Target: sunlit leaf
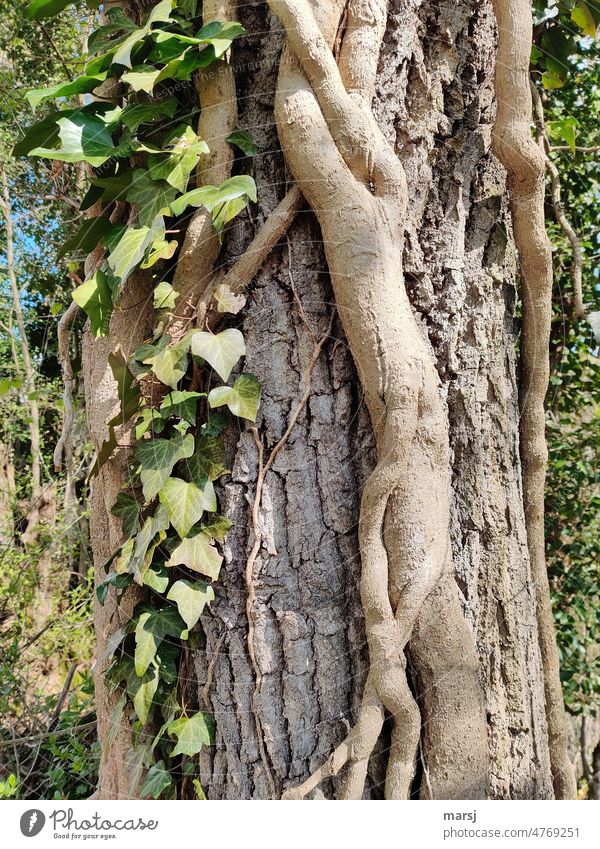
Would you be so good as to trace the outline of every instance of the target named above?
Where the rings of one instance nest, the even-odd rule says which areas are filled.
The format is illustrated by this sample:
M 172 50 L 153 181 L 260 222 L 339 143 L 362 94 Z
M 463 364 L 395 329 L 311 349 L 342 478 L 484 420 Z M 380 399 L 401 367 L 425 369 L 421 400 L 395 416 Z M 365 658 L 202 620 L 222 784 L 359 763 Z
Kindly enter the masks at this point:
M 159 492 L 160 501 L 165 507 L 171 523 L 181 538 L 185 537 L 191 529 L 201 518 L 205 511 L 212 512 L 216 511 L 216 499 L 212 482 L 207 481 L 203 487 L 177 478 L 169 478 Z
M 72 294 L 73 299 L 84 311 L 89 317 L 92 332 L 94 336 L 107 336 L 109 327 L 110 319 L 113 309 L 112 294 L 105 273 L 98 269 L 88 280 L 74 290 Z
M 179 613 L 189 629 L 193 628 L 198 621 L 206 605 L 215 599 L 214 592 L 211 586 L 202 581 L 191 582 L 181 579 L 174 583 L 167 595 L 167 599 L 175 602 Z
M 40 103 L 47 99 L 51 98 L 70 97 L 75 95 L 91 93 L 106 79 L 107 72 L 103 72 L 92 76 L 84 75 L 80 76 L 71 81 L 63 82 L 41 89 L 30 90 L 25 96 L 31 107 L 35 110 Z
M 173 552 L 166 566 L 170 568 L 178 565 L 182 565 L 193 571 L 206 576 L 214 580 L 218 579 L 223 559 L 209 538 L 205 533 L 201 532 L 193 537 L 184 539 Z
M 213 409 L 226 405 L 234 415 L 252 421 L 256 421 L 261 397 L 261 385 L 255 376 L 250 374 L 244 374 L 237 379 L 232 387 L 217 387 L 210 392 L 208 399 L 209 404 Z
M 227 381 L 231 372 L 241 357 L 245 356 L 246 348 L 242 333 L 236 329 L 227 329 L 217 334 L 201 331 L 195 332 L 191 338 L 191 351 L 194 356 L 202 358 L 212 366 L 222 380 Z
M 190 718 L 183 717 L 171 723 L 168 727 L 168 733 L 177 738 L 178 742 L 170 757 L 185 755 L 191 756 L 199 753 L 203 746 L 210 746 L 212 739 L 212 731 L 211 718 L 209 714 L 198 713 Z

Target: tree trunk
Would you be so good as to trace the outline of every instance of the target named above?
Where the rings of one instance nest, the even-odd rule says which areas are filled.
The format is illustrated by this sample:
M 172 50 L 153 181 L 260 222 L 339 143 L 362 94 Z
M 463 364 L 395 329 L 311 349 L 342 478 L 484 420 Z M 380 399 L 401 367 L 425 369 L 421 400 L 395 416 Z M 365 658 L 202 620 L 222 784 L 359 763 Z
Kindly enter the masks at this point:
M 541 668 L 520 481 L 514 321 L 515 255 L 508 217 L 503 170 L 490 153 L 490 134 L 494 113 L 493 75 L 495 36 L 491 7 L 468 3 L 393 2 L 379 65 L 375 114 L 406 169 L 410 193 L 404 264 L 412 302 L 434 348 L 449 414 L 452 457 L 452 545 L 456 575 L 431 596 L 411 643 L 410 654 L 420 672 L 415 681 L 426 731 L 423 737 L 424 767 L 435 758 L 441 734 L 461 699 L 461 677 L 473 675 L 450 626 L 458 603 L 477 642 L 478 672 L 484 685 L 488 736 L 478 744 L 489 749 L 489 794 L 494 798 L 546 798 L 552 795 Z M 355 716 L 366 672 L 365 639 L 358 590 L 360 567 L 356 532 L 361 489 L 374 463 L 374 443 L 356 375 L 338 323 L 314 372 L 311 398 L 289 441 L 266 478 L 261 511 L 263 543 L 255 571 L 255 647 L 263 681 L 257 701 L 270 770 L 278 790 L 298 783 L 330 756 Z M 253 540 L 249 520 L 257 469 L 257 449 L 249 433 L 237 442 L 231 480 L 223 487 L 227 512 L 234 520 L 218 600 L 203 620 L 207 649 L 194 655 L 200 691 L 212 663 L 211 702 L 217 725 L 217 747 L 203 777 L 210 798 L 264 798 L 270 786 L 258 747 L 251 705 L 255 682 L 246 647 L 244 563 Z M 290 230 L 288 243 L 276 250 L 258 275 L 242 328 L 249 343 L 248 365 L 264 386 L 261 429 L 267 452 L 283 434 L 316 336 L 324 332 L 333 303 L 319 229 L 311 212 L 305 212 Z M 286 178 L 272 116 L 281 31 L 273 16 L 242 7 L 238 13 L 252 36 L 236 54 L 242 126 L 250 128 L 264 153 L 256 159 L 260 222 L 284 195 Z M 249 221 L 230 237 L 227 248 L 232 257 L 242 251 L 255 229 Z M 465 799 L 481 790 L 481 777 L 473 776 L 474 787 L 447 784 L 441 794 Z M 383 764 L 376 759 L 371 768 L 371 796 L 382 796 Z M 446 759 L 453 748 L 460 762 L 462 739 L 444 740 Z
M 403 270 L 414 313 L 434 353 L 450 429 L 452 570 L 426 600 L 408 647 L 408 673 L 421 712 L 422 738 L 413 795 L 428 798 L 551 798 L 553 794 L 534 592 L 528 556 L 520 471 L 514 317 L 516 264 L 503 170 L 490 151 L 494 103 L 495 22 L 490 5 L 460 0 L 392 0 L 379 65 L 373 112 L 406 171 L 409 193 Z M 246 568 L 256 529 L 252 524 L 261 439 L 266 459 L 283 434 L 302 393 L 316 343 L 328 330 L 335 305 L 316 215 L 305 209 L 257 274 L 242 322 L 248 349 L 246 368 L 262 381 L 263 397 L 257 435 L 249 431 L 230 434 L 231 475 L 221 488 L 221 510 L 233 520 L 215 602 L 202 618 L 204 647 L 187 654 L 190 698 L 215 712 L 216 746 L 201 760 L 201 780 L 209 799 L 270 798 L 300 783 L 329 758 L 356 718 L 369 667 L 359 588 L 361 567 L 357 531 L 361 492 L 377 460 L 373 430 L 344 334 L 337 318 L 312 372 L 310 397 L 265 479 L 259 514 L 261 546 L 253 568 L 254 601 L 251 608 L 255 662 L 249 657 Z M 223 263 L 239 256 L 285 193 L 288 179 L 273 115 L 283 31 L 264 4 L 239 4 L 238 17 L 250 34 L 234 50 L 241 127 L 249 129 L 261 151 L 253 162 L 259 197 L 258 211 L 235 222 L 224 243 Z M 88 416 L 97 445 L 115 405 L 114 387 L 106 379 L 106 345 L 88 338 L 84 355 Z M 122 456 L 104 468 L 95 486 L 91 532 L 97 566 L 105 560 L 119 541 L 117 526 L 108 513 L 122 479 Z M 130 743 L 125 726 L 101 772 L 101 795 L 117 798 L 132 792 L 121 766 Z M 382 738 L 371 761 L 365 797 L 382 799 L 389 739 Z M 112 705 L 98 677 L 100 739 L 108 733 Z M 101 654 L 115 611 L 110 605 L 96 614 Z M 111 328 L 110 347 L 134 345 L 130 327 Z M 334 778 L 316 791 L 330 798 L 340 794 L 340 781 Z

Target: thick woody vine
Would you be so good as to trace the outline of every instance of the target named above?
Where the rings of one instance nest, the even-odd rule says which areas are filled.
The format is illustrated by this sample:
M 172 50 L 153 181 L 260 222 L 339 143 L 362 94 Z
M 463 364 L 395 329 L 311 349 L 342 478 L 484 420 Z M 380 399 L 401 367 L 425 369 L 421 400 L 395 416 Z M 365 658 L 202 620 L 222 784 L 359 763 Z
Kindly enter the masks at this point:
M 106 334 L 140 274 L 150 283 L 155 311 L 154 332 L 129 356 L 112 350 L 108 361 L 119 390 L 120 410 L 111 420 L 94 469 L 96 474 L 133 431 L 129 479 L 111 507 L 123 525 L 123 543 L 106 564 L 106 578 L 97 589 L 100 603 L 112 592 L 134 600 L 130 617 L 111 633 L 101 665 L 113 698 L 112 727 L 129 717 L 143 780 L 140 796 L 177 796 L 177 774 L 194 772 L 189 760 L 211 741 L 210 714 L 187 708 L 178 670 L 183 647 L 211 599 L 222 561 L 219 549 L 230 523 L 218 514 L 214 483 L 226 470 L 221 434 L 230 423 L 222 408 L 243 421 L 255 421 L 261 393 L 256 377 L 242 373 L 227 383 L 245 351 L 243 336 L 235 327 L 220 328 L 226 314 L 240 311 L 247 286 L 306 198 L 320 222 L 337 309 L 356 364 L 377 442 L 378 462 L 363 491 L 360 516 L 361 594 L 369 652 L 369 671 L 356 723 L 327 761 L 301 786 L 286 791 L 287 798 L 304 798 L 325 779 L 342 772 L 342 797 L 362 798 L 370 758 L 388 713 L 393 721 L 385 790 L 386 798 L 408 798 L 414 776 L 422 721 L 407 679 L 405 650 L 425 599 L 451 571 L 448 426 L 432 351 L 412 313 L 401 272 L 407 190 L 403 168 L 378 127 L 370 108 L 387 13 L 387 0 L 268 0 L 287 33 L 276 98 L 276 118 L 282 147 L 296 183 L 227 275 L 214 273 L 224 226 L 257 195 L 252 178 L 233 174 L 233 145 L 251 155 L 251 138 L 237 127 L 235 82 L 226 54 L 242 28 L 234 22 L 234 1 L 164 0 L 130 18 L 118 2 L 104 3 L 101 25 L 90 37 L 83 72 L 78 78 L 28 95 L 33 108 L 48 98 L 82 98 L 77 108 L 59 109 L 30 128 L 14 152 L 86 168 L 90 186 L 81 205 L 89 217 L 63 251 L 85 259 L 84 272 L 60 328 L 68 427 L 72 378 L 66 333 L 79 307 L 86 313 L 94 336 Z M 527 75 L 531 36 L 522 26 L 531 16 L 528 0 L 494 0 L 499 30 L 497 85 L 499 107 L 493 138 L 494 150 L 508 171 L 515 236 L 520 255 L 524 306 L 522 451 L 528 538 L 536 588 L 555 794 L 563 799 L 574 794 L 565 747 L 564 722 L 543 549 L 544 424 L 551 270 L 543 219 L 543 156 L 530 134 L 531 106 Z M 279 445 L 265 464 L 260 439 L 254 430 L 261 465 L 254 508 L 255 543 L 247 562 L 249 653 L 252 659 L 252 599 L 261 485 Z M 474 675 L 463 681 L 465 702 L 473 706 L 469 721 L 485 741 L 484 698 Z M 483 795 L 488 757 L 484 747 L 464 753 L 463 773 Z M 67 8 L 69 0 L 33 0 L 29 14 L 41 18 Z M 316 343 L 300 404 L 290 421 L 289 431 L 308 396 L 312 368 L 326 337 Z

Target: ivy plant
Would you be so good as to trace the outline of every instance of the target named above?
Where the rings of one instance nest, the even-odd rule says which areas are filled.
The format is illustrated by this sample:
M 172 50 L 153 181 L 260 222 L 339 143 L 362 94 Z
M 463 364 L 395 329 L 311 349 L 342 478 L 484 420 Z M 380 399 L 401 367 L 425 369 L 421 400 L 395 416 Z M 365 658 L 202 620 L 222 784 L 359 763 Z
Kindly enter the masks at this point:
M 189 713 L 180 701 L 178 667 L 184 645 L 215 595 L 212 583 L 218 580 L 223 558 L 219 550 L 231 523 L 219 514 L 215 482 L 227 471 L 222 435 L 232 417 L 255 422 L 262 392 L 256 377 L 242 373 L 227 384 L 246 351 L 242 332 L 232 327 L 217 333 L 192 329 L 176 340 L 163 330 L 176 303 L 176 293 L 164 268 L 180 247 L 168 234 L 186 229 L 183 217 L 190 208 L 205 207 L 220 239 L 226 224 L 257 197 L 253 178 L 239 174 L 216 186 L 194 186 L 197 165 L 209 148 L 196 132 L 198 114 L 185 101 L 185 86 L 162 85 L 190 81 L 197 70 L 223 60 L 234 39 L 245 33 L 240 24 L 215 22 L 201 27 L 195 3 L 160 0 L 139 23 L 119 9 L 111 9 L 89 39 L 89 51 L 77 78 L 27 93 L 33 111 L 50 101 L 58 106 L 29 127 L 15 148 L 15 155 L 47 159 L 57 163 L 84 164 L 90 180 L 80 209 L 95 210 L 61 249 L 77 265 L 92 249 L 104 248 L 96 269 L 73 291 L 73 299 L 87 315 L 92 333 L 107 336 L 111 318 L 131 274 L 142 268 L 154 275 L 154 303 L 159 319 L 157 332 L 127 360 L 119 350 L 110 354 L 109 363 L 119 390 L 121 410 L 108 424 L 108 437 L 91 472 L 95 475 L 117 447 L 117 427 L 126 424 L 135 428 L 136 441 L 127 488 L 120 493 L 111 511 L 122 523 L 124 543 L 105 566 L 106 577 L 96 591 L 102 605 L 112 588 L 120 600 L 128 587 L 136 584 L 146 590 L 131 619 L 110 639 L 106 685 L 120 696 L 112 719 L 116 728 L 129 704 L 139 769 L 147 769 L 141 797 L 170 798 L 176 793 L 175 767 L 183 766 L 213 739 L 212 717 L 206 712 Z M 39 20 L 57 15 L 70 5 L 68 0 L 35 0 L 28 5 L 28 16 Z M 157 379 L 166 389 L 155 407 L 144 396 L 143 381 Z M 248 132 L 239 129 L 228 139 L 249 156 L 256 151 Z M 204 369 L 204 393 L 193 387 L 190 370 Z M 114 214 L 119 201 L 131 209 L 126 223 Z M 118 90 L 118 105 L 92 94 Z

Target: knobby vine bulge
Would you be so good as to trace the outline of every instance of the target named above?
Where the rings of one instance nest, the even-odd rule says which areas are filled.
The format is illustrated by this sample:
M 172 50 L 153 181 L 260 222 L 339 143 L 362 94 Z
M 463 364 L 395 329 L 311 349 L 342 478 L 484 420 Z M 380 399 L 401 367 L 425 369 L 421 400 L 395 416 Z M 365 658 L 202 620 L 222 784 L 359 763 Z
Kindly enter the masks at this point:
M 432 351 L 414 317 L 401 275 L 407 190 L 403 167 L 376 123 L 370 107 L 387 15 L 387 0 L 268 0 L 287 35 L 276 93 L 276 119 L 282 148 L 296 184 L 225 276 L 215 270 L 223 229 L 257 194 L 252 178 L 233 174 L 234 146 L 251 156 L 253 140 L 237 124 L 235 80 L 227 56 L 236 37 L 243 34 L 231 0 L 161 0 L 148 11 L 147 4 L 103 3 L 100 25 L 90 36 L 84 72 L 76 79 L 28 95 L 33 107 L 48 98 L 81 97 L 80 107 L 55 111 L 29 129 L 14 153 L 75 164 L 90 182 L 81 207 L 89 217 L 63 250 L 84 259 L 84 274 L 61 326 L 66 410 L 71 410 L 72 373 L 63 336 L 79 308 L 88 316 L 84 348 L 86 407 L 90 432 L 97 446 L 92 519 L 98 544 L 97 679 L 99 734 L 103 744 L 99 796 L 179 798 L 189 780 L 203 799 L 193 760 L 212 739 L 211 714 L 185 703 L 185 652 L 205 606 L 211 602 L 223 557 L 218 552 L 231 523 L 218 514 L 214 482 L 226 472 L 222 434 L 232 421 L 256 421 L 261 389 L 253 374 L 230 377 L 246 350 L 241 332 L 222 321 L 243 308 L 245 290 L 306 197 L 320 223 L 337 309 L 357 367 L 377 443 L 378 463 L 363 491 L 360 516 L 361 594 L 369 652 L 369 671 L 356 723 L 328 760 L 306 781 L 283 796 L 302 799 L 322 781 L 343 771 L 341 796 L 362 798 L 368 766 L 388 711 L 393 721 L 385 788 L 386 799 L 408 798 L 414 776 L 422 721 L 407 679 L 405 649 L 425 602 L 454 580 L 449 535 L 450 486 L 448 421 Z M 528 0 L 494 0 L 499 33 L 495 151 L 507 169 L 524 288 L 522 457 L 529 544 L 536 585 L 555 796 L 574 796 L 574 783 L 566 753 L 562 703 L 543 552 L 544 402 L 549 255 L 543 220 L 543 182 L 530 138 L 527 69 L 531 38 L 522 23 L 532 18 Z M 466 661 L 456 677 L 458 712 L 445 720 L 446 750 L 456 753 L 452 764 L 430 762 L 422 796 L 485 797 L 488 769 L 484 695 L 475 669 Z M 28 13 L 42 18 L 69 6 L 69 0 L 33 0 Z M 474 656 L 474 637 L 458 614 L 464 659 Z M 112 747 L 126 753 L 127 769 L 113 770 Z M 528 220 L 539 238 L 532 244 L 522 234 Z M 479 745 L 462 747 L 466 726 Z

